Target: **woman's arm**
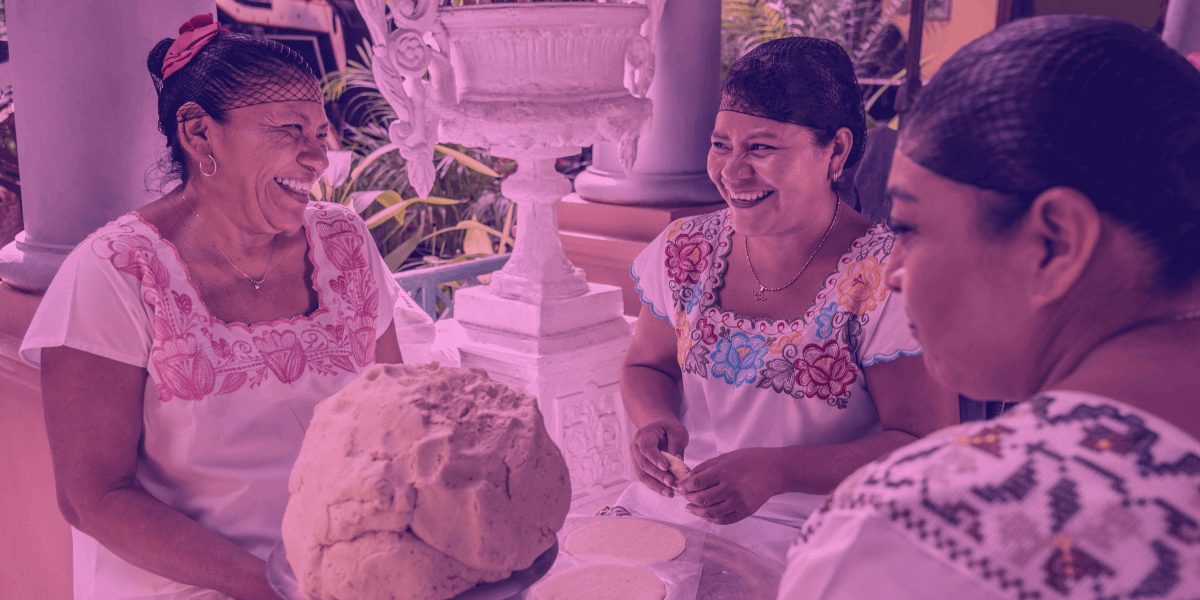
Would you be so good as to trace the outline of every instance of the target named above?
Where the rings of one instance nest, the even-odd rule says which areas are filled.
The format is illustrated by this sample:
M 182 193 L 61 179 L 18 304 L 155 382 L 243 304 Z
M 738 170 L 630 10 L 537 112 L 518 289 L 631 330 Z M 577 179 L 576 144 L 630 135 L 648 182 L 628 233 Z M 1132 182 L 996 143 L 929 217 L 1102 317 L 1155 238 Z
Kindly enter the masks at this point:
M 671 323 L 654 315 L 648 305 L 643 305 L 639 317 L 632 342 L 626 354 L 621 374 L 621 393 L 626 411 L 637 429 L 631 445 L 632 454 L 639 480 L 656 492 L 670 497 L 674 494 L 670 486 L 675 482 L 661 453 L 666 452 L 682 457 L 688 442 L 688 433 L 679 420 L 681 372 L 676 357 L 677 348 L 675 332 Z
M 686 509 L 698 516 L 719 524 L 736 522 L 754 513 L 772 496 L 787 492 L 826 494 L 859 467 L 936 430 L 958 423 L 958 397 L 930 378 L 920 357 L 901 356 L 895 360 L 877 363 L 863 369 L 884 430 L 859 440 L 838 445 L 738 449 L 696 466 L 694 474 L 679 486 L 691 503 Z
M 130 563 L 174 581 L 214 589 L 244 600 L 280 600 L 265 579 L 265 562 L 149 495 L 135 481 L 138 447 L 142 434 L 144 389 L 148 375 L 144 369 L 68 347 L 42 348 L 41 376 L 46 424 L 49 438 L 60 509 L 67 521 Z

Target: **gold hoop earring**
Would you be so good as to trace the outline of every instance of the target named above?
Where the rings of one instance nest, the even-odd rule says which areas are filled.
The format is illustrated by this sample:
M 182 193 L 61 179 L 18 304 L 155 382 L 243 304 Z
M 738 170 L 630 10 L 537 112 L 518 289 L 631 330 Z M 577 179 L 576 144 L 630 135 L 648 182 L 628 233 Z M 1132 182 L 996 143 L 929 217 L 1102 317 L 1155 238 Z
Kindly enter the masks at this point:
M 200 170 L 203 175 L 212 177 L 217 171 L 217 164 L 214 157 L 210 154 L 207 154 L 208 158 L 212 161 L 213 169 L 211 173 L 207 172 L 203 169 L 202 164 L 198 165 Z

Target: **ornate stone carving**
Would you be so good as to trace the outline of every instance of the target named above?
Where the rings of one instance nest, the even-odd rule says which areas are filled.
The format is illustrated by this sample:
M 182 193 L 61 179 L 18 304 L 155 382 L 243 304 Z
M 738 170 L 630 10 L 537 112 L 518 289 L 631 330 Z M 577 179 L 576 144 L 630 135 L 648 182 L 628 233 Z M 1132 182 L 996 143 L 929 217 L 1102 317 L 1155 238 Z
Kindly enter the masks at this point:
M 571 483 L 574 496 L 583 496 L 624 481 L 627 458 L 622 414 L 616 409 L 620 399 L 615 385 L 608 385 L 602 388 L 589 381 L 581 392 L 558 398 L 561 428 L 561 448 L 571 469 Z

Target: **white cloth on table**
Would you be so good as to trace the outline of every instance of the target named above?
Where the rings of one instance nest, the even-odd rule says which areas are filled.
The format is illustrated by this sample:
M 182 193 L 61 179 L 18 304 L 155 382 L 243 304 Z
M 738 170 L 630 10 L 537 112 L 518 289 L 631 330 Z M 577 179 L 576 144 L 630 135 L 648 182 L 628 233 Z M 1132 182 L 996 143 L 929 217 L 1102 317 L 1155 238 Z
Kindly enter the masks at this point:
M 1050 598 L 1075 599 L 1114 598 L 1195 598 L 1200 582 L 1200 442 L 1173 425 L 1149 413 L 1108 398 L 1079 392 L 1055 391 L 1022 403 L 998 419 L 951 426 L 895 451 L 849 476 L 805 524 L 790 551 L 778 598 L 790 600 L 823 600 L 885 597 L 929 600 Z
M 691 436 L 684 460 L 691 466 L 739 448 L 831 445 L 857 440 L 882 430 L 863 370 L 876 363 L 920 354 L 921 349 L 909 329 L 902 296 L 891 292 L 882 277 L 895 237 L 884 225 L 875 225 L 851 244 L 805 314 L 797 320 L 760 320 L 741 317 L 723 309 L 718 302 L 729 260 L 733 228 L 729 209 L 675 221 L 635 259 L 630 271 L 643 300 L 657 317 L 670 320 L 676 332 L 682 379 L 681 421 Z M 753 516 L 750 524 L 725 529 L 731 533 L 744 528 L 750 536 L 733 540 L 782 565 L 787 543 L 772 543 L 767 550 L 756 539 L 789 540 L 824 496 L 786 492 L 771 499 Z M 631 488 L 617 502 L 635 514 L 677 514 L 676 522 L 696 526 L 707 523 L 683 511 L 681 503 Z
M 375 362 L 375 343 L 394 319 L 398 337 L 428 342 L 434 330 L 430 319 L 393 280 L 361 218 L 337 204 L 311 203 L 304 212 L 304 224 L 319 307 L 309 315 L 254 324 L 224 323 L 209 314 L 176 249 L 134 211 L 91 234 L 68 256 L 40 305 L 21 347 L 22 358 L 38 367 L 41 347 L 67 346 L 148 370 L 143 408 L 143 437 L 135 479 L 148 493 L 264 560 L 279 540 L 289 474 L 316 404 L 339 390 Z M 78 600 L 223 598 L 223 594 L 174 582 L 129 564 L 81 532 L 73 531 L 75 596 Z

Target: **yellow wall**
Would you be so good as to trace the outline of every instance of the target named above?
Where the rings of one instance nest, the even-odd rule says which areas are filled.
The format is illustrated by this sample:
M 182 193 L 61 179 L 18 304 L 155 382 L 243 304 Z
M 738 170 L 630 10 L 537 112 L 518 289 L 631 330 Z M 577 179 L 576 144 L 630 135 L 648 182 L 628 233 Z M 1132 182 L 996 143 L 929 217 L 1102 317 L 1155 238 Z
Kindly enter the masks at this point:
M 961 47 L 995 28 L 995 20 L 997 8 L 997 0 L 951 0 L 950 21 L 928 21 L 923 32 L 922 57 L 934 56 L 930 62 L 921 69 L 922 79 L 927 81 L 942 63 Z M 894 21 L 907 38 L 909 17 L 904 15 L 896 17 Z M 1123 0 L 1112 0 L 1117 3 Z M 1078 0 L 1084 2 L 1092 0 Z
M 1037 15 L 1058 14 L 1090 14 L 1107 16 L 1127 21 L 1148 28 L 1153 27 L 1159 17 L 1160 5 L 1160 0 L 1036 0 L 1035 11 Z

